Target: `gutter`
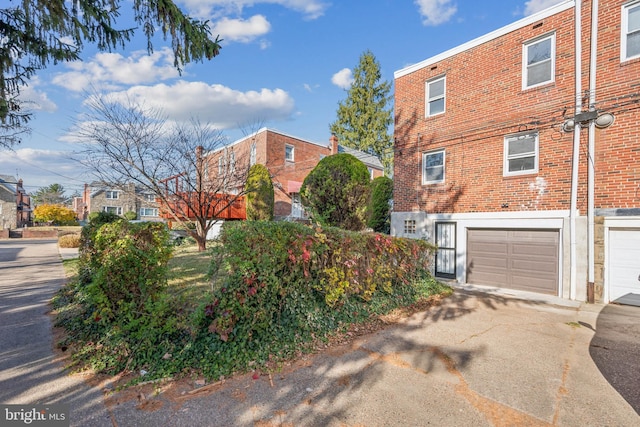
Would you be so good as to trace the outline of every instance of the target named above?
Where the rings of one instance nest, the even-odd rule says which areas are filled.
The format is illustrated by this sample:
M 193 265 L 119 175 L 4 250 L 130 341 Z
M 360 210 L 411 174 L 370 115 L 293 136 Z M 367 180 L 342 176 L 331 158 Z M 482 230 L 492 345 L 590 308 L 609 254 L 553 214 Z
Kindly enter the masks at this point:
M 588 229 L 587 233 L 588 251 L 588 269 L 587 292 L 587 303 L 594 303 L 595 298 L 594 291 L 595 286 L 594 282 L 595 270 L 595 232 L 594 228 L 595 192 L 595 135 L 596 125 L 595 120 L 591 120 L 589 124 L 588 133 L 588 198 L 587 213 Z M 598 36 L 598 14 L 599 4 L 598 0 L 592 0 L 591 35 L 589 72 L 589 111 L 595 111 L 596 95 L 597 44 Z

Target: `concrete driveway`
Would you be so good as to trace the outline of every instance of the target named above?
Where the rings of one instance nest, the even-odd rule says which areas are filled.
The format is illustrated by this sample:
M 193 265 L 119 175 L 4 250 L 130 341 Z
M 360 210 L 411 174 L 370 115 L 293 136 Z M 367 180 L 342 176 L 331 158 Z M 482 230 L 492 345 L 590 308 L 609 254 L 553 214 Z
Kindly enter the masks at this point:
M 638 387 L 640 329 L 639 308 L 572 304 L 554 299 L 499 293 L 460 289 L 443 303 L 377 333 L 356 338 L 352 343 L 301 359 L 272 374 L 263 373 L 256 379 L 246 375 L 203 386 L 194 379 L 171 384 L 146 384 L 119 393 L 85 385 L 80 378 L 67 376 L 52 359 L 46 302 L 61 281 L 60 257 L 53 242 L 9 244 L 0 240 L 1 304 L 0 403 L 49 402 L 69 402 L 72 409 L 71 425 L 154 426 L 444 426 L 523 426 L 640 426 Z M 3 338 L 13 329 L 22 331 L 23 341 Z M 28 336 L 38 333 L 37 348 Z M 31 279 L 20 278 L 26 273 Z

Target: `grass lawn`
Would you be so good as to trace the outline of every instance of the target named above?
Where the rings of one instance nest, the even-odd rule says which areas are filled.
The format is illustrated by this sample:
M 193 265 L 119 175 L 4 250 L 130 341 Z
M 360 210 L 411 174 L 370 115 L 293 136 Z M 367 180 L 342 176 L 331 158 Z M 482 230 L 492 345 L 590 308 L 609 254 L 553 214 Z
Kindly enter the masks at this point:
M 173 255 L 168 264 L 168 284 L 169 292 L 186 303 L 192 303 L 194 307 L 199 301 L 202 295 L 211 290 L 212 284 L 208 276 L 211 259 L 211 255 L 209 251 L 199 252 L 197 244 L 191 244 L 185 243 L 179 246 L 176 246 Z

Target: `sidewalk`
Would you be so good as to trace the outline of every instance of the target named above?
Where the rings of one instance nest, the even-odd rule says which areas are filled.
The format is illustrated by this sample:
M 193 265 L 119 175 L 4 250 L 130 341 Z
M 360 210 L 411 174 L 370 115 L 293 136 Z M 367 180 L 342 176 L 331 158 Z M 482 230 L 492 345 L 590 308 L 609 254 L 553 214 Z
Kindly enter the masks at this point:
M 63 260 L 67 260 L 71 259 L 78 258 L 79 254 L 79 249 L 77 248 L 64 248 L 58 247 L 59 252 L 61 257 Z

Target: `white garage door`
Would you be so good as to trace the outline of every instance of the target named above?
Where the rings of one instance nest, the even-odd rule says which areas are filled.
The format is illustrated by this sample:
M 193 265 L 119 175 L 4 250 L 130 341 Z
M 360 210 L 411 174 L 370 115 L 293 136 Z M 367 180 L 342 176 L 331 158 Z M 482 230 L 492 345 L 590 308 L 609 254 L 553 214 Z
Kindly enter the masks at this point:
M 640 306 L 640 230 L 634 229 L 610 229 L 609 234 L 609 258 L 608 266 L 609 300 L 612 302 Z

